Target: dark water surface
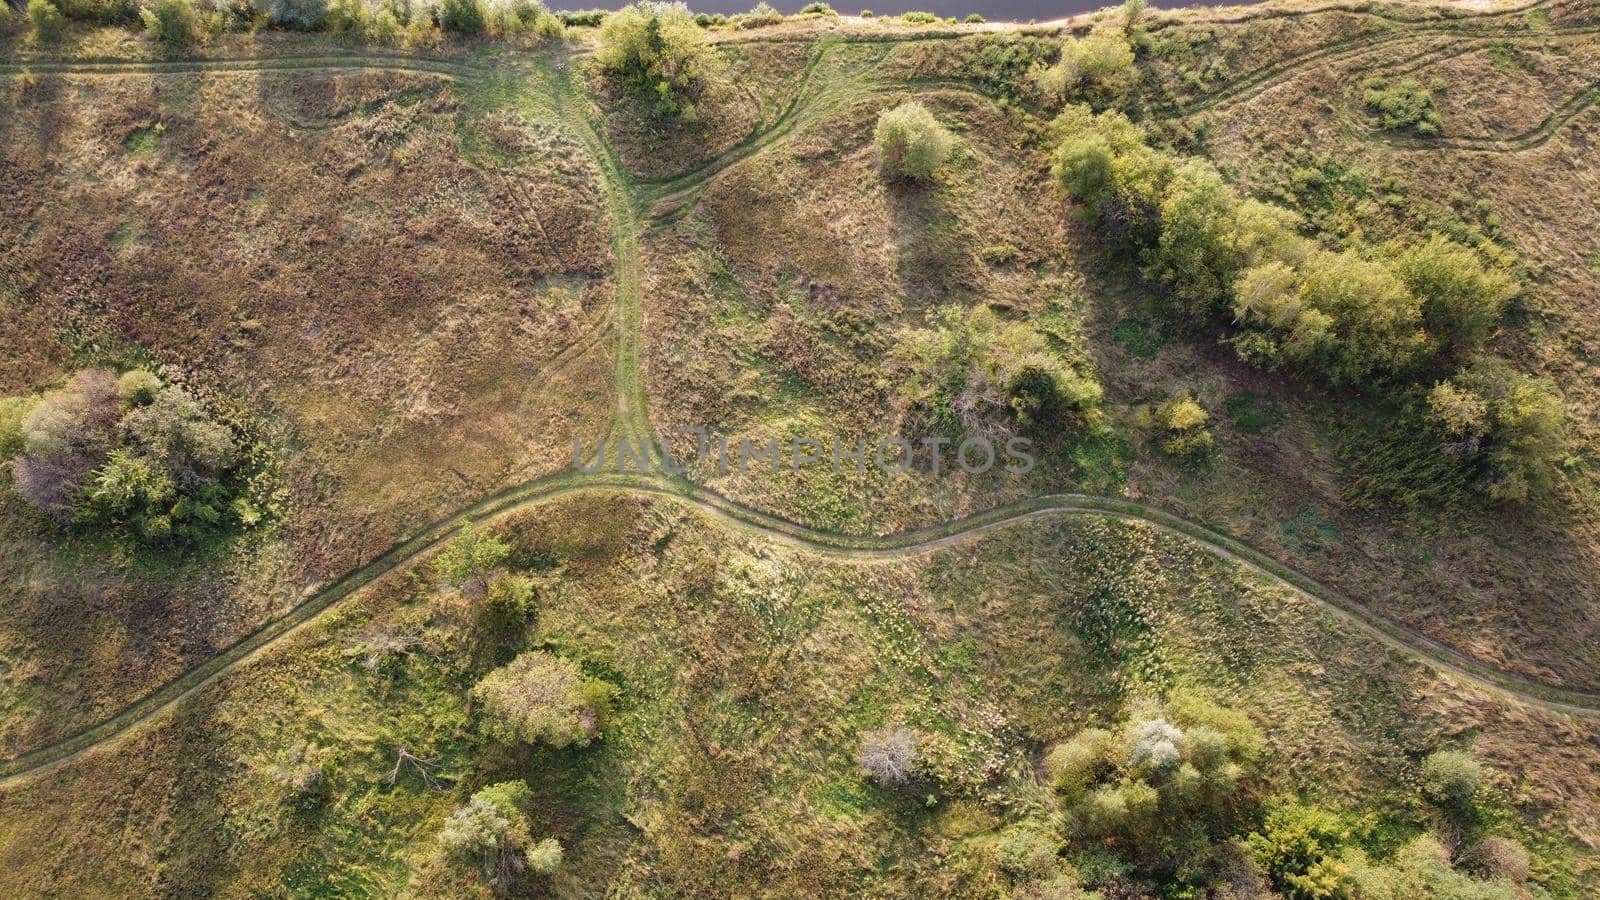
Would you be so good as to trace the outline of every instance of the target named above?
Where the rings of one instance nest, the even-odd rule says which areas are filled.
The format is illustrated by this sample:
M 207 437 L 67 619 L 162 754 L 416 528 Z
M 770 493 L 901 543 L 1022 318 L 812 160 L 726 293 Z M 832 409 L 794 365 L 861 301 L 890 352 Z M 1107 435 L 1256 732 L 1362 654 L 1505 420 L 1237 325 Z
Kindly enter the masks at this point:
M 856 15 L 863 9 L 871 9 L 878 16 L 890 16 L 912 10 L 927 11 L 943 17 L 955 17 L 959 20 L 974 12 L 992 21 L 1050 21 L 1121 4 L 1119 0 L 850 0 L 842 4 L 837 0 L 827 0 L 840 15 Z M 748 11 L 760 0 L 687 0 L 693 12 L 734 14 Z M 782 13 L 796 13 L 811 0 L 766 0 Z M 1186 6 L 1222 6 L 1245 5 L 1239 0 L 1199 0 L 1194 2 L 1172 4 L 1171 8 Z M 595 3 L 596 8 L 616 8 L 626 4 L 621 0 Z M 553 7 L 564 8 L 564 4 L 556 3 Z

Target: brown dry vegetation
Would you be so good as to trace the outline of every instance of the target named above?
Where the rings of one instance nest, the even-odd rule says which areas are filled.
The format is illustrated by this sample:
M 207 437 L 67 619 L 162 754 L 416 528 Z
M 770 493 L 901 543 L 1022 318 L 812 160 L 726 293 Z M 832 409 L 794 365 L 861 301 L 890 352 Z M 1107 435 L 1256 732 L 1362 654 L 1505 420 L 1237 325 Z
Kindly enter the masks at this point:
M 568 139 L 514 111 L 480 108 L 436 75 L 378 72 L 363 74 L 201 74 L 50 78 L 4 85 L 0 132 L 0 353 L 4 394 L 39 389 L 86 362 L 147 360 L 218 401 L 244 408 L 282 459 L 285 515 L 277 531 L 192 574 L 121 572 L 81 550 L 71 564 L 51 562 L 53 538 L 8 503 L 5 559 L 8 747 L 27 746 L 139 695 L 429 520 L 503 486 L 566 465 L 572 430 L 595 431 L 609 397 L 609 245 L 592 172 Z

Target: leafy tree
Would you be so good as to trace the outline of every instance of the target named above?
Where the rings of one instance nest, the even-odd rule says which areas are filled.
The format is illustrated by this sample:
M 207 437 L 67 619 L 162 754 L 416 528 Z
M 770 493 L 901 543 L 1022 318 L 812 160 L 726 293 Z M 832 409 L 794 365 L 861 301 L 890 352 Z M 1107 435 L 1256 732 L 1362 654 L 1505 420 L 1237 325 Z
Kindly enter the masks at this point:
M 1394 268 L 1409 290 L 1422 301 L 1422 313 L 1429 332 L 1454 351 L 1469 350 L 1480 346 L 1498 322 L 1518 287 L 1504 271 L 1485 269 L 1476 252 L 1435 234 L 1429 241 L 1411 247 L 1396 258 Z
M 123 419 L 122 425 L 130 444 L 155 466 L 169 475 L 175 483 L 187 487 L 214 483 L 224 470 L 233 465 L 237 452 L 237 442 L 226 426 L 212 419 L 196 399 L 181 387 L 169 385 L 160 390 L 149 404 L 131 409 Z
M 27 8 L 29 20 L 33 26 L 36 38 L 40 43 L 52 43 L 60 39 L 65 30 L 66 20 L 59 8 L 48 0 L 29 0 Z
M 147 405 L 153 401 L 162 387 L 162 383 L 158 377 L 146 370 L 134 369 L 120 375 L 117 382 L 118 397 L 125 408 L 130 408 Z
M 476 868 L 481 876 L 502 893 L 509 891 L 517 877 L 527 870 L 548 875 L 559 866 L 562 854 L 560 843 L 550 838 L 534 843 L 525 810 L 532 800 L 532 792 L 523 780 L 501 782 L 481 789 L 449 817 L 439 835 L 440 846 L 451 856 Z
M 489 581 L 486 593 L 477 610 L 477 622 L 480 629 L 487 634 L 502 638 L 518 634 L 537 614 L 537 584 L 529 576 L 503 573 L 495 576 Z
M 1445 449 L 1456 457 L 1477 462 L 1481 466 L 1483 490 L 1496 500 L 1521 500 L 1551 484 L 1553 471 L 1566 449 L 1566 412 L 1552 382 L 1517 372 L 1502 360 L 1486 356 L 1430 390 L 1428 400 L 1432 420 L 1453 443 Z
M 1236 194 L 1224 183 L 1215 168 L 1203 160 L 1191 160 L 1179 165 L 1168 183 L 1159 208 L 1160 233 L 1156 244 L 1148 254 L 1145 276 L 1168 285 L 1168 301 L 1190 316 L 1206 317 L 1221 309 L 1231 295 L 1233 278 L 1243 259 L 1235 243 L 1236 229 L 1233 216 L 1240 204 Z
M 273 25 L 291 30 L 312 31 L 320 29 L 328 16 L 327 0 L 251 0 L 257 10 L 266 14 Z
M 482 708 L 481 729 L 487 737 L 508 743 L 546 744 L 558 749 L 572 745 L 585 746 L 596 737 L 616 689 L 604 681 L 585 678 L 576 665 L 569 661 L 541 651 L 530 651 L 519 656 L 509 664 L 490 673 L 472 689 L 472 697 Z
M 434 563 L 436 573 L 446 585 L 460 590 L 470 597 L 482 596 L 487 587 L 492 574 L 510 555 L 510 546 L 497 535 L 481 526 L 467 526 L 442 550 Z
M 909 101 L 880 114 L 875 133 L 883 168 L 897 175 L 919 181 L 931 179 L 935 171 L 944 164 L 952 149 L 953 141 L 949 133 L 921 103 Z
M 23 449 L 26 436 L 24 424 L 29 414 L 38 403 L 38 397 L 8 397 L 0 398 L 0 459 L 9 459 Z
M 146 31 L 153 40 L 170 53 L 186 49 L 198 41 L 202 33 L 201 20 L 191 0 L 159 0 L 153 7 L 141 10 L 140 14 Z M 149 373 L 136 370 L 124 376 L 147 376 L 152 379 Z
M 695 120 L 699 117 L 695 105 L 709 72 L 711 61 L 702 28 L 698 28 L 685 4 L 642 0 L 606 16 L 601 25 L 601 44 L 596 56 L 603 69 L 617 75 L 636 90 L 654 99 L 657 115 Z
M 1330 323 L 1328 338 L 1318 346 L 1326 349 L 1305 360 L 1338 382 L 1357 384 L 1401 372 L 1414 363 L 1428 342 L 1422 327 L 1421 304 L 1386 266 L 1365 259 L 1351 250 L 1338 253 L 1316 251 L 1307 258 L 1300 295 L 1304 307 L 1324 314 Z

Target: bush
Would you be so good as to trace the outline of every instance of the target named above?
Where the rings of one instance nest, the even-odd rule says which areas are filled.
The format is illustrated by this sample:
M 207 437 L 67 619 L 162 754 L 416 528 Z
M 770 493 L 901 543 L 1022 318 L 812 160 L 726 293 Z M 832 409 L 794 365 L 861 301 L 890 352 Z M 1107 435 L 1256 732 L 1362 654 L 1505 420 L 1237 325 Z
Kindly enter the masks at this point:
M 748 12 L 734 17 L 735 26 L 740 29 L 751 29 L 770 26 L 782 23 L 785 18 L 783 14 L 763 0 Z
M 949 133 L 921 103 L 910 101 L 880 114 L 876 128 L 876 139 L 883 167 L 895 174 L 913 179 L 924 180 L 931 178 L 937 168 L 945 162 L 952 148 L 953 141 Z
M 966 16 L 963 21 L 967 24 L 984 24 L 986 21 L 985 17 L 977 13 L 973 13 Z
M 543 875 L 549 875 L 558 870 L 563 860 L 564 854 L 561 844 L 553 838 L 546 838 L 536 844 L 527 851 L 526 860 L 529 869 L 536 874 Z
M 1045 757 L 1044 766 L 1054 790 L 1069 802 L 1078 799 L 1085 790 L 1114 770 L 1112 751 L 1115 745 L 1115 737 L 1110 731 L 1096 728 L 1081 730 L 1071 739 L 1055 746 Z
M 496 576 L 489 582 L 486 593 L 477 611 L 478 626 L 485 633 L 497 638 L 506 638 L 519 634 L 533 619 L 537 612 L 537 588 L 533 579 L 523 575 L 501 574 Z
M 134 369 L 122 374 L 117 380 L 117 394 L 124 408 L 129 409 L 150 404 L 162 387 L 162 383 L 158 377 L 144 369 Z
M 58 4 L 62 14 L 68 20 L 83 21 L 106 26 L 118 26 L 139 24 L 141 11 L 136 0 L 61 0 Z
M 201 20 L 190 0 L 158 0 L 155 6 L 141 11 L 141 16 L 146 31 L 154 41 L 170 52 L 182 51 L 198 41 L 202 33 Z M 153 381 L 154 377 L 148 373 L 136 370 L 124 376 L 144 376 Z M 119 382 L 119 393 L 123 387 Z M 143 384 L 148 389 L 148 381 Z
M 615 689 L 610 684 L 593 679 L 586 679 L 574 663 L 540 651 L 530 651 L 519 656 L 509 664 L 490 673 L 472 689 L 473 700 L 482 707 L 481 729 L 487 737 L 509 743 L 545 744 L 558 749 L 573 745 L 585 746 L 597 736 Z
M 903 725 L 899 725 L 864 734 L 857 756 L 857 764 L 864 773 L 881 787 L 890 788 L 903 786 L 909 783 L 915 775 L 919 760 L 918 738 L 915 732 Z
M 39 401 L 34 397 L 0 397 L 0 460 L 8 460 L 22 450 L 25 442 L 24 423 L 30 413 Z
M 481 35 L 485 30 L 485 12 L 480 0 L 443 0 L 436 12 L 438 26 L 446 32 L 469 37 Z
M 1422 788 L 1425 797 L 1438 806 L 1453 813 L 1460 813 L 1468 809 L 1480 788 L 1483 778 L 1483 768 L 1469 752 L 1448 750 L 1433 753 L 1423 762 Z
M 64 518 L 71 514 L 73 501 L 91 472 L 102 463 L 113 447 L 120 409 L 113 375 L 105 370 L 85 370 L 74 375 L 63 389 L 47 393 L 33 405 L 21 422 L 21 452 L 13 461 L 14 486 L 20 495 L 38 510 Z
M 1475 881 L 1451 867 L 1449 852 L 1433 835 L 1421 835 L 1402 846 L 1387 864 L 1377 865 L 1370 862 L 1359 848 L 1348 848 L 1341 859 L 1349 873 L 1348 887 L 1351 894 L 1364 900 L 1407 900 L 1411 898 L 1449 898 L 1453 900 L 1514 900 L 1523 895 L 1507 883 L 1489 884 Z
M 942 22 L 940 17 L 931 13 L 923 11 L 908 11 L 899 17 L 900 21 L 905 24 L 915 25 L 936 24 Z
M 799 10 L 799 15 L 813 15 L 838 18 L 838 14 L 829 4 L 822 2 L 812 2 L 807 4 Z
M 64 32 L 66 24 L 65 18 L 57 6 L 47 0 L 29 0 L 27 8 L 28 16 L 37 40 L 42 43 L 51 43 L 59 40 Z
M 585 11 L 573 12 L 564 11 L 556 14 L 560 20 L 566 27 L 599 27 L 607 16 L 607 12 L 600 10 L 589 10 Z
M 1422 135 L 1436 135 L 1442 130 L 1442 124 L 1434 107 L 1432 92 L 1414 79 L 1408 78 L 1392 84 L 1381 78 L 1370 78 L 1363 84 L 1365 104 L 1380 115 L 1381 127 L 1386 130 L 1414 129 Z
M 1055 64 L 1034 72 L 1034 81 L 1045 96 L 1058 101 L 1072 99 L 1087 100 L 1098 106 L 1110 105 L 1121 99 L 1134 85 L 1137 75 L 1133 50 L 1125 35 L 1118 31 L 1098 30 L 1080 39 L 1068 38 L 1063 42 L 1059 59 Z
M 1163 452 L 1174 457 L 1196 457 L 1209 452 L 1214 442 L 1212 432 L 1205 426 L 1210 417 L 1191 395 L 1183 394 L 1171 399 L 1156 409 L 1154 416 L 1156 425 L 1161 429 L 1160 446 Z
M 435 571 L 443 583 L 459 590 L 470 598 L 481 597 L 488 586 L 491 574 L 509 557 L 510 547 L 500 537 L 483 527 L 466 526 L 446 547 L 434 562 Z
M 1343 896 L 1349 883 L 1350 868 L 1339 859 L 1341 849 L 1350 840 L 1350 833 L 1335 815 L 1309 806 L 1291 804 L 1270 810 L 1262 829 L 1247 838 L 1246 845 L 1278 890 L 1289 900 L 1321 900 Z
M 258 10 L 266 14 L 271 24 L 291 30 L 312 31 L 321 29 L 327 17 L 327 0 L 252 0 Z
M 1450 442 L 1444 450 L 1451 456 L 1478 465 L 1480 488 L 1495 500 L 1521 500 L 1551 485 L 1554 469 L 1564 453 L 1567 441 L 1565 409 L 1552 382 L 1517 372 L 1501 359 L 1482 358 L 1431 389 L 1427 399 L 1432 422 Z
M 908 375 L 901 384 L 899 401 L 907 415 L 935 428 L 989 436 L 1011 432 L 1014 426 L 1028 427 L 1072 420 L 1089 425 L 1097 421 L 1102 389 L 1091 375 L 1081 373 L 1053 351 L 1045 337 L 1026 323 L 1004 322 L 987 306 L 967 310 L 951 307 L 939 312 L 932 327 L 902 331 L 893 355 Z
M 710 63 L 704 35 L 683 3 L 643 1 L 607 15 L 601 25 L 601 44 L 596 56 L 604 69 L 620 77 L 635 90 L 654 99 L 657 115 L 695 119 L 698 114 L 694 104 L 703 87 Z
M 1501 270 L 1486 270 L 1475 252 L 1435 234 L 1429 241 L 1416 245 L 1400 254 L 1394 262 L 1395 271 L 1413 294 L 1421 299 L 1423 317 L 1429 332 L 1451 349 L 1457 351 L 1474 349 L 1484 343 L 1518 289 L 1511 278 Z
M 475 793 L 467 804 L 457 809 L 447 820 L 439 835 L 440 845 L 449 856 L 472 866 L 503 895 L 508 892 L 519 874 L 529 868 L 537 874 L 549 874 L 559 866 L 562 854 L 559 843 L 550 838 L 534 843 L 525 811 L 532 799 L 532 792 L 523 781 L 507 781 L 488 786 Z
M 169 385 L 161 389 L 149 404 L 132 409 L 123 417 L 122 426 L 130 446 L 180 486 L 189 489 L 216 483 L 224 472 L 234 464 L 238 448 L 234 436 L 227 427 L 213 420 L 202 406 L 184 388 Z
M 1023 825 L 1007 829 L 1000 837 L 997 847 L 1000 866 L 1018 882 L 1026 882 L 1044 880 L 1058 873 L 1059 867 L 1057 842 L 1036 828 Z

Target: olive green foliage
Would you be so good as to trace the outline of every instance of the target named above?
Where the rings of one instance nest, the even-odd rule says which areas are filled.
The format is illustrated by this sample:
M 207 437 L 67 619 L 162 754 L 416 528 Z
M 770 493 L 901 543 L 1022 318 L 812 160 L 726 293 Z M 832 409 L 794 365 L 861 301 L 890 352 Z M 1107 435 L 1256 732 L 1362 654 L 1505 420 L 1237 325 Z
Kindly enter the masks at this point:
M 748 12 L 734 17 L 735 26 L 740 29 L 751 29 L 765 27 L 782 23 L 785 18 L 783 14 L 763 0 Z
M 536 617 L 538 597 L 536 582 L 530 576 L 502 573 L 490 579 L 485 594 L 477 609 L 477 626 L 482 633 L 497 638 L 511 638 L 517 636 Z
M 949 133 L 920 102 L 910 101 L 880 113 L 875 134 L 883 167 L 891 173 L 915 180 L 927 180 L 944 164 L 953 147 L 953 139 Z
M 455 34 L 468 37 L 480 35 L 486 30 L 486 17 L 484 8 L 480 0 L 441 0 L 436 12 L 438 26 L 444 31 Z
M 541 37 L 560 38 L 565 34 L 565 26 L 560 18 L 555 15 L 542 3 L 537 0 L 512 0 L 508 2 L 490 4 L 485 11 L 485 28 L 490 34 L 503 35 L 536 34 Z
M 1441 132 L 1442 124 L 1434 107 L 1432 90 L 1409 77 L 1392 83 L 1383 78 L 1373 77 L 1363 83 L 1365 104 L 1380 116 L 1382 129 L 1397 130 L 1413 129 L 1420 134 L 1433 135 Z M 1443 87 L 1437 81 L 1433 87 Z
M 802 7 L 799 11 L 798 15 L 815 15 L 825 17 L 837 18 L 838 14 L 831 6 L 823 2 L 811 2 Z
M 481 708 L 481 730 L 487 738 L 510 744 L 544 744 L 558 749 L 574 745 L 585 746 L 597 736 L 615 692 L 613 685 L 585 677 L 574 663 L 539 650 L 523 653 L 507 665 L 490 673 L 471 690 L 473 699 Z
M 899 336 L 894 355 L 907 376 L 900 385 L 899 402 L 904 415 L 937 428 L 989 435 L 1045 423 L 1090 423 L 1097 421 L 1102 389 L 1085 364 L 1072 365 L 1053 349 L 1046 337 L 1026 323 L 1004 321 L 987 306 L 968 309 L 948 307 L 940 312 L 931 327 L 906 329 Z
M 509 545 L 497 535 L 481 526 L 467 526 L 442 550 L 434 562 L 435 571 L 442 582 L 471 596 L 480 596 L 487 587 L 491 575 L 506 559 L 511 551 Z
M 134 0 L 60 0 L 58 5 L 64 17 L 70 20 L 84 21 L 100 25 L 112 26 L 136 24 L 140 21 L 140 5 Z
M 1424 761 L 1422 787 L 1425 797 L 1447 811 L 1458 813 L 1468 809 L 1481 788 L 1483 777 L 1483 767 L 1468 751 L 1449 750 L 1433 753 Z
M 117 394 L 124 408 L 143 406 L 153 402 L 162 385 L 160 379 L 152 373 L 143 369 L 132 369 L 122 374 L 117 381 Z
M 116 397 L 115 378 L 105 370 L 86 370 L 75 374 L 63 388 L 17 401 L 27 406 L 27 414 L 21 418 L 18 438 L 7 441 L 15 447 L 12 463 L 15 490 L 38 510 L 64 518 L 71 516 L 73 503 L 88 480 L 88 476 L 115 446 L 121 409 Z
M 157 43 L 170 52 L 183 50 L 195 44 L 203 35 L 203 24 L 191 0 L 159 0 L 153 7 L 141 10 L 140 14 L 147 34 Z
M 1402 846 L 1387 863 L 1381 865 L 1372 863 L 1360 848 L 1347 848 L 1341 856 L 1341 866 L 1345 874 L 1343 893 L 1332 895 L 1357 897 L 1363 900 L 1409 900 L 1413 898 L 1447 898 L 1451 900 L 1514 900 L 1521 895 L 1510 881 L 1489 882 L 1477 881 L 1467 874 L 1452 868 L 1450 853 L 1438 839 L 1431 835 L 1421 835 Z
M 323 804 L 331 795 L 331 781 L 336 771 L 336 759 L 333 750 L 308 743 L 291 746 L 280 751 L 267 772 L 270 779 L 281 789 L 284 802 L 306 810 Z
M 1137 76 L 1134 53 L 1125 35 L 1120 31 L 1100 29 L 1082 38 L 1068 38 L 1063 41 L 1059 58 L 1053 65 L 1036 69 L 1033 75 L 1035 83 L 1045 96 L 1057 101 L 1068 100 L 1088 102 L 1098 107 L 1112 105 L 1125 96 L 1135 83 Z
M 603 69 L 617 76 L 633 89 L 653 99 L 657 115 L 693 120 L 699 118 L 695 103 L 701 92 L 711 64 L 711 55 L 706 47 L 704 34 L 684 4 L 643 0 L 606 16 L 601 25 L 601 44 L 596 56 Z
M 9 459 L 23 448 L 25 441 L 24 423 L 30 413 L 39 401 L 37 397 L 0 397 L 0 459 Z
M 1145 13 L 1147 6 L 1146 0 L 1125 0 L 1120 9 L 1124 31 L 1131 33 L 1139 27 Z
M 1281 893 L 1290 900 L 1321 900 L 1345 896 L 1349 888 L 1350 867 L 1340 860 L 1343 848 L 1352 839 L 1351 831 L 1338 816 L 1314 807 L 1297 804 L 1285 804 L 1270 810 L 1261 829 L 1247 837 L 1247 847 Z
M 1450 442 L 1446 452 L 1478 467 L 1481 488 L 1493 499 L 1520 500 L 1549 484 L 1567 446 L 1566 411 L 1552 382 L 1517 372 L 1501 359 L 1485 357 L 1432 388 L 1427 397 L 1432 421 Z
M 1125 722 L 1114 729 L 1088 728 L 1048 751 L 1044 768 L 1066 815 L 1067 829 L 1079 842 L 1113 847 L 1137 869 L 1150 872 L 1174 858 L 1201 860 L 1214 851 L 1213 841 L 1227 834 L 1240 811 L 1239 791 L 1250 778 L 1263 748 L 1263 737 L 1246 715 L 1185 695 L 1162 705 L 1138 704 Z
M 66 20 L 59 8 L 48 0 L 29 0 L 27 8 L 28 18 L 33 27 L 36 40 L 42 43 L 48 43 L 59 40 L 65 29 Z
M 902 23 L 907 24 L 936 24 L 942 21 L 939 16 L 925 11 L 909 11 L 902 14 L 899 18 Z
M 534 842 L 526 811 L 532 800 L 532 792 L 524 781 L 506 781 L 485 787 L 474 794 L 467 804 L 455 810 L 440 831 L 439 844 L 449 857 L 472 867 L 501 894 L 508 892 L 524 871 L 547 876 L 559 867 L 563 854 L 561 846 L 553 837 Z
M 1174 397 L 1156 408 L 1153 416 L 1156 426 L 1160 429 L 1159 440 L 1162 451 L 1170 456 L 1191 458 L 1201 456 L 1209 452 L 1213 445 L 1213 436 L 1207 425 L 1209 415 L 1190 394 L 1182 394 Z
M 1429 332 L 1452 349 L 1470 349 L 1481 345 L 1489 336 L 1517 291 L 1516 283 L 1503 270 L 1486 268 L 1477 253 L 1436 234 L 1430 239 L 1401 252 L 1395 260 L 1394 269 L 1411 293 L 1422 299 L 1422 316 Z
M 311 31 L 322 27 L 327 17 L 328 11 L 327 0 L 252 0 L 257 10 L 266 14 L 270 23 L 276 26 L 292 30 Z

